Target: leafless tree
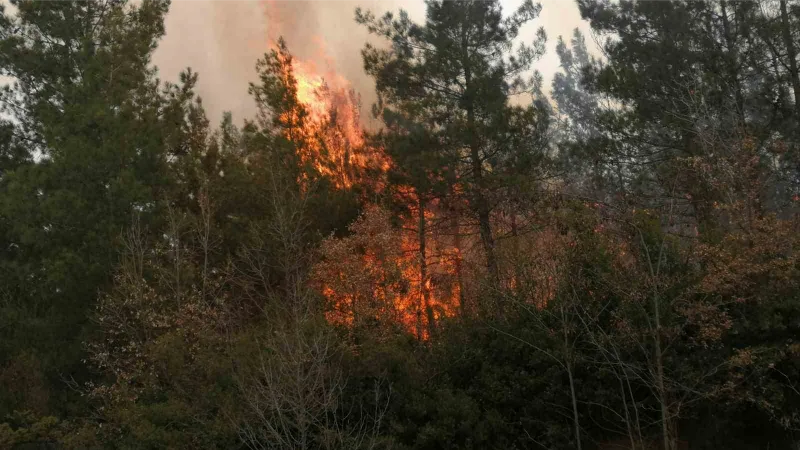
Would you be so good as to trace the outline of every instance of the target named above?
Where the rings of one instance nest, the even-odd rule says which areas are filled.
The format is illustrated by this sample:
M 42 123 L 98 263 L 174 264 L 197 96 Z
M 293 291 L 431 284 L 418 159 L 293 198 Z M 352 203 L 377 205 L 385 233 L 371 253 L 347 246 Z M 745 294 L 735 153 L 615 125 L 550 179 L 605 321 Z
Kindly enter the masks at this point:
M 304 449 L 373 448 L 377 445 L 379 429 L 388 405 L 388 389 L 381 383 L 375 383 L 373 407 L 369 412 L 360 403 L 348 404 L 345 397 L 348 380 L 342 366 L 341 357 L 346 348 L 344 343 L 325 319 L 322 298 L 309 286 L 308 277 L 312 254 L 307 247 L 307 203 L 310 187 L 298 191 L 276 174 L 272 174 L 266 186 L 270 203 L 269 220 L 253 235 L 253 244 L 241 252 L 236 271 L 239 285 L 245 288 L 251 301 L 256 302 L 266 328 L 257 336 L 256 349 L 258 355 L 250 361 L 239 361 L 235 376 L 244 405 L 245 412 L 239 424 L 240 438 L 251 449 Z
M 525 311 L 538 330 L 553 337 L 552 343 L 530 341 L 510 334 L 495 327 L 495 331 L 508 336 L 521 342 L 547 357 L 560 367 L 567 374 L 569 386 L 574 437 L 576 449 L 582 450 L 580 417 L 578 409 L 579 401 L 575 386 L 575 371 L 577 360 L 577 346 L 584 337 L 581 336 L 583 329 L 577 316 L 578 310 L 577 297 L 557 293 L 553 298 L 536 291 L 537 282 L 518 278 L 530 272 L 531 266 L 524 270 L 516 270 L 519 287 L 527 286 L 535 288 L 519 290 L 517 295 L 522 294 L 521 300 L 514 296 L 507 295 L 507 300 L 512 301 Z M 557 264 L 544 269 L 550 280 L 558 280 L 562 278 L 559 272 L 562 268 Z M 522 265 L 520 260 L 514 265 Z

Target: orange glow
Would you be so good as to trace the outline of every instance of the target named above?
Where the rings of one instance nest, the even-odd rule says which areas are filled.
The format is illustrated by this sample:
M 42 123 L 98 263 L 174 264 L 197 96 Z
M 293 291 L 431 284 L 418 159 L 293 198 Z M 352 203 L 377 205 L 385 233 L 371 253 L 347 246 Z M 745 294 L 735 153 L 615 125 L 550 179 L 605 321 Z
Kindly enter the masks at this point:
M 298 119 L 299 111 L 289 112 L 297 117 L 281 117 L 282 122 L 299 125 L 301 129 L 291 128 L 287 138 L 303 144 L 298 146 L 299 155 L 302 163 L 311 167 L 318 173 L 327 178 L 338 188 L 351 188 L 355 183 L 372 182 L 360 175 L 368 169 L 388 169 L 387 158 L 381 149 L 370 148 L 366 141 L 360 118 L 361 99 L 347 79 L 338 74 L 322 40 L 318 37 L 312 37 L 310 41 L 316 49 L 316 54 L 309 60 L 302 60 L 296 57 L 292 58 L 291 70 L 296 82 L 297 99 L 307 114 L 302 120 Z M 281 30 L 301 26 L 292 12 L 292 6 L 271 1 L 262 2 L 267 23 L 267 40 L 270 48 L 276 49 Z M 306 51 L 310 42 L 305 42 Z M 288 42 L 290 53 L 292 43 Z
M 328 177 L 337 188 L 349 188 L 355 183 L 359 173 L 377 163 L 367 152 L 363 131 L 360 124 L 360 99 L 350 87 L 347 81 L 334 73 L 321 74 L 313 63 L 293 60 L 292 68 L 297 84 L 297 100 L 301 103 L 307 114 L 300 131 L 305 144 L 299 147 L 302 162 L 311 166 L 321 175 Z
M 360 111 L 361 105 L 359 96 L 345 79 L 330 70 L 323 74 L 314 63 L 293 60 L 292 68 L 297 84 L 297 98 L 308 113 L 301 133 L 306 143 L 300 156 L 303 163 L 311 165 L 318 173 L 329 178 L 337 188 L 349 188 L 358 183 L 368 183 L 374 187 L 380 186 L 382 180 L 370 180 L 361 175 L 370 168 L 377 172 L 385 172 L 390 166 L 388 158 L 381 148 L 374 148 L 367 144 L 361 122 Z
M 460 294 L 459 287 L 456 281 L 455 264 L 453 264 L 453 247 L 437 239 L 431 231 L 432 225 L 437 218 L 433 208 L 429 207 L 425 210 L 426 232 L 426 254 L 424 258 L 426 269 L 426 278 L 422 278 L 419 231 L 415 229 L 418 222 L 420 212 L 418 208 L 412 208 L 411 215 L 403 225 L 404 232 L 402 242 L 402 256 L 408 261 L 403 265 L 404 270 L 403 276 L 409 284 L 409 289 L 399 300 L 402 305 L 406 305 L 405 310 L 414 314 L 403 319 L 408 328 L 413 330 L 418 337 L 426 339 L 432 327 L 442 318 L 455 316 Z M 434 324 L 428 323 L 427 307 L 430 307 Z
M 350 226 L 350 235 L 343 238 L 328 238 L 321 246 L 322 261 L 315 266 L 311 280 L 328 301 L 327 319 L 332 322 L 350 326 L 375 320 L 386 323 L 396 323 L 423 340 L 427 339 L 432 326 L 428 322 L 429 315 L 436 321 L 456 314 L 462 289 L 456 274 L 463 257 L 451 236 L 443 235 L 433 225 L 441 216 L 434 201 L 424 212 L 427 225 L 425 256 L 421 259 L 419 236 L 417 230 L 420 212 L 412 208 L 400 228 L 392 227 L 390 213 L 376 206 L 368 204 L 363 215 Z M 367 186 L 378 192 L 384 190 L 386 173 L 393 163 L 382 148 L 376 148 L 367 140 L 361 123 L 360 100 L 350 82 L 335 71 L 323 43 L 318 38 L 314 41 L 317 52 L 312 61 L 293 58 L 291 68 L 296 84 L 296 96 L 303 110 L 287 111 L 279 120 L 284 126 L 286 138 L 296 142 L 301 162 L 328 179 L 339 189 L 349 189 L 357 185 Z M 266 1 L 264 5 L 270 47 L 275 48 L 281 29 L 297 26 L 288 6 Z M 404 188 L 398 195 L 410 199 L 416 198 L 412 188 Z M 422 276 L 423 260 L 426 276 Z
M 347 325 L 368 319 L 399 323 L 422 338 L 428 336 L 427 310 L 422 301 L 423 293 L 427 294 L 434 320 L 451 313 L 450 301 L 444 301 L 443 285 L 434 281 L 444 265 L 431 265 L 426 280 L 421 280 L 420 271 L 419 246 L 416 235 L 391 228 L 388 212 L 369 206 L 364 216 L 351 226 L 352 237 L 326 241 L 322 249 L 327 261 L 316 268 L 315 281 L 330 305 L 328 320 Z M 329 70 L 325 74 L 313 63 L 293 59 L 291 67 L 296 83 L 298 101 L 305 110 L 306 116 L 301 120 L 299 111 L 288 111 L 280 120 L 286 130 L 286 137 L 297 142 L 301 162 L 310 166 L 319 174 L 330 179 L 337 188 L 347 189 L 356 184 L 368 185 L 377 191 L 382 190 L 384 176 L 392 163 L 382 149 L 367 145 L 359 114 L 360 102 L 347 80 Z M 418 220 L 418 216 L 407 219 L 409 227 Z M 432 219 L 434 214 L 427 210 L 425 218 Z M 372 168 L 371 177 L 363 176 L 367 170 Z
M 414 233 L 392 227 L 390 212 L 374 206 L 369 206 L 363 215 L 350 227 L 351 235 L 344 238 L 330 238 L 323 243 L 321 250 L 323 260 L 315 267 L 313 279 L 330 304 L 328 319 L 335 323 L 350 325 L 370 320 L 386 323 L 398 323 L 421 339 L 427 339 L 431 328 L 424 299 L 426 293 L 434 322 L 455 314 L 460 291 L 455 281 L 454 266 L 448 257 L 443 257 L 434 263 L 429 255 L 440 250 L 431 239 L 429 247 L 426 279 L 422 281 L 418 239 Z

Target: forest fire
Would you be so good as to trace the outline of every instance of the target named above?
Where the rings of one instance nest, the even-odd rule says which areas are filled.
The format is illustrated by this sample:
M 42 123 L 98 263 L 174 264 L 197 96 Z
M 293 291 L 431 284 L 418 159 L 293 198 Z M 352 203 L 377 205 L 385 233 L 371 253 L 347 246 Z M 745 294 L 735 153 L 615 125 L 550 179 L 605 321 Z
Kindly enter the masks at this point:
M 560 65 L 547 97 L 538 59 L 548 48 L 542 27 L 531 43 L 527 25 L 553 24 L 536 0 L 416 1 L 426 12 L 415 19 L 397 0 L 274 1 L 282 16 L 243 31 L 260 3 L 219 2 L 213 24 L 182 19 L 184 27 L 207 36 L 169 54 L 181 68 L 193 49 L 221 73 L 162 70 L 151 58 L 163 37 L 183 35 L 164 23 L 171 2 L 159 0 L 24 1 L 0 4 L 0 359 L 0 449 L 43 448 L 464 449 L 541 447 L 556 450 L 729 448 L 798 449 L 800 424 L 800 172 L 798 164 L 800 101 L 800 21 L 796 2 L 654 2 L 582 0 L 571 11 L 586 20 L 601 51 L 594 59 L 581 32 L 555 44 Z M 249 114 L 207 110 L 203 85 L 220 97 L 250 93 Z M 382 130 L 361 122 L 359 92 L 371 106 L 374 82 Z M 212 41 L 232 32 L 236 47 L 223 48 Z M 264 24 L 275 37 L 271 51 Z
M 321 252 L 324 260 L 315 267 L 314 280 L 332 306 L 327 318 L 332 322 L 350 325 L 373 321 L 397 323 L 424 340 L 433 332 L 438 319 L 455 314 L 459 305 L 460 291 L 456 272 L 458 252 L 445 245 L 434 246 L 422 263 L 419 240 L 413 233 L 391 226 L 391 215 L 386 209 L 372 205 L 364 213 L 350 228 L 351 235 L 343 238 L 329 238 L 322 244 Z
M 363 134 L 360 122 L 360 100 L 354 90 L 350 86 L 349 82 L 337 74 L 329 70 L 323 76 L 314 63 L 294 60 L 293 69 L 297 82 L 297 90 L 298 100 L 307 108 L 312 121 L 317 123 L 333 121 L 335 126 L 339 127 L 347 139 L 349 144 L 353 146 L 360 146 L 364 144 Z
M 393 163 L 385 150 L 368 139 L 360 120 L 360 99 L 346 79 L 330 69 L 322 71 L 313 63 L 293 59 L 291 67 L 297 86 L 297 98 L 308 114 L 299 135 L 307 141 L 299 148 L 301 159 L 340 189 L 363 187 L 396 205 L 401 205 L 405 213 L 394 216 L 373 201 L 365 200 L 367 206 L 364 213 L 350 228 L 350 236 L 343 238 L 328 238 L 322 249 L 323 261 L 316 268 L 315 283 L 331 305 L 329 321 L 350 325 L 372 320 L 399 324 L 419 338 L 427 339 L 435 332 L 436 324 L 442 318 L 456 315 L 469 294 L 464 285 L 465 271 L 469 271 L 472 279 L 480 270 L 482 256 L 473 250 L 478 247 L 477 231 L 461 213 L 447 210 L 434 198 L 421 209 L 417 193 L 411 186 L 394 186 L 391 192 L 385 190 L 386 175 Z M 535 239 L 516 237 L 507 241 L 507 245 L 537 248 L 536 255 L 557 239 L 542 235 Z M 545 304 L 553 294 L 553 276 L 548 279 L 527 280 L 538 286 L 532 294 L 537 304 Z M 517 225 L 507 226 L 499 216 L 492 220 L 498 231 L 515 237 Z M 515 291 L 521 291 L 516 275 L 510 273 L 509 286 Z M 550 254 L 561 246 L 550 246 Z
M 356 174 L 370 167 L 381 167 L 386 164 L 382 152 L 366 149 L 360 114 L 361 102 L 359 96 L 348 80 L 336 73 L 331 58 L 327 55 L 324 44 L 319 38 L 313 38 L 317 52 L 311 60 L 301 60 L 292 55 L 289 69 L 296 84 L 296 99 L 304 109 L 305 117 L 300 122 L 302 129 L 298 134 L 305 144 L 301 151 L 301 161 L 315 168 L 318 173 L 329 178 L 337 188 L 351 188 L 354 182 Z M 288 4 L 266 1 L 263 5 L 268 27 L 267 39 L 272 50 L 278 50 L 279 33 L 291 25 L 294 13 L 283 10 L 292 6 Z M 325 61 L 324 67 L 317 65 L 314 61 Z
M 352 324 L 365 316 L 380 320 L 387 319 L 401 324 L 421 338 L 427 338 L 439 317 L 453 314 L 461 290 L 453 281 L 455 277 L 453 258 L 458 252 L 430 233 L 424 237 L 430 250 L 422 258 L 419 232 L 414 228 L 419 222 L 419 211 L 412 208 L 400 228 L 393 228 L 387 214 L 370 207 L 362 218 L 351 227 L 352 238 L 335 240 L 327 249 L 326 260 L 336 267 L 324 267 L 318 272 L 321 290 L 334 307 L 329 320 Z M 323 75 L 314 63 L 293 60 L 291 66 L 297 85 L 297 99 L 307 111 L 308 116 L 299 135 L 307 139 L 300 158 L 312 166 L 321 175 L 329 178 L 338 189 L 351 189 L 354 185 L 369 186 L 377 192 L 382 191 L 383 179 L 392 162 L 381 147 L 368 144 L 360 120 L 359 97 L 344 78 L 329 70 Z M 432 210 L 425 210 L 425 221 L 432 222 L 437 218 Z M 379 248 L 373 244 L 383 241 Z
M 324 261 L 316 266 L 315 283 L 332 306 L 328 318 L 333 322 L 352 325 L 368 319 L 397 323 L 421 338 L 428 338 L 439 318 L 454 315 L 461 295 L 461 286 L 455 280 L 461 257 L 458 248 L 428 228 L 422 237 L 417 229 L 420 220 L 418 208 L 410 207 L 399 228 L 391 225 L 391 216 L 382 208 L 371 205 L 350 228 L 351 236 L 340 239 L 328 238 L 322 250 Z M 304 120 L 291 122 L 301 124 L 302 129 L 289 135 L 289 139 L 304 140 L 298 149 L 301 162 L 314 168 L 318 174 L 327 178 L 339 189 L 350 189 L 361 186 L 379 194 L 384 190 L 386 174 L 392 163 L 384 149 L 368 141 L 361 121 L 359 96 L 349 81 L 334 70 L 323 43 L 318 39 L 313 39 L 317 53 L 312 60 L 302 60 L 292 55 L 290 68 L 296 84 L 296 95 L 306 114 Z M 265 15 L 273 30 L 282 30 L 293 17 L 290 5 L 265 2 Z M 403 204 L 414 197 L 413 189 L 401 186 L 393 201 Z M 424 222 L 435 223 L 438 219 L 432 209 L 424 210 Z M 268 36 L 272 49 L 278 49 L 278 36 L 273 32 Z M 313 61 L 326 61 L 323 67 Z M 423 238 L 428 245 L 420 245 Z
M 389 321 L 400 325 L 420 338 L 428 339 L 438 319 L 454 314 L 461 291 L 459 285 L 455 283 L 458 251 L 441 236 L 436 236 L 429 230 L 421 237 L 417 225 L 420 221 L 419 210 L 411 206 L 398 227 L 392 225 L 392 216 L 384 209 L 369 202 L 363 216 L 350 227 L 351 236 L 344 238 L 328 238 L 322 250 L 324 261 L 317 266 L 315 282 L 332 307 L 328 317 L 332 322 L 354 325 L 366 320 Z M 315 71 L 313 65 L 297 62 L 292 65 L 297 82 L 297 97 L 308 111 L 309 117 L 301 136 L 315 136 L 303 150 L 302 158 L 340 189 L 351 189 L 355 186 L 369 187 L 371 191 L 384 195 L 385 176 L 392 162 L 381 147 L 368 144 L 359 120 L 357 96 L 344 79 L 335 74 L 331 77 L 332 83 Z M 413 195 L 413 189 L 400 186 L 393 200 L 403 205 Z M 433 223 L 438 219 L 432 210 L 424 210 L 424 222 Z M 421 238 L 428 242 L 423 258 Z
M 379 166 L 383 156 L 382 152 L 367 151 L 363 131 L 360 124 L 360 99 L 346 80 L 332 72 L 322 75 L 313 64 L 292 59 L 291 66 L 292 74 L 296 82 L 296 91 L 297 99 L 304 111 L 304 118 L 298 121 L 302 129 L 297 134 L 304 142 L 298 148 L 302 162 L 311 166 L 321 175 L 330 179 L 337 188 L 352 188 L 358 173 L 370 167 Z
M 436 322 L 443 317 L 455 315 L 462 302 L 461 263 L 458 221 L 438 213 L 436 202 L 421 213 L 413 199 L 416 195 L 411 187 L 399 186 L 393 197 L 395 203 L 408 205 L 408 213 L 402 216 L 400 227 L 393 226 L 388 212 L 373 205 L 368 207 L 363 217 L 351 226 L 352 237 L 341 239 L 331 238 L 323 251 L 326 262 L 321 264 L 317 273 L 321 291 L 333 306 L 328 318 L 334 322 L 353 324 L 364 319 L 387 320 L 400 324 L 419 338 L 426 339 L 434 332 Z M 308 128 L 302 135 L 320 137 L 309 145 L 303 157 L 322 175 L 329 177 L 337 188 L 349 189 L 356 185 L 367 186 L 381 194 L 391 162 L 383 148 L 367 143 L 360 119 L 358 97 L 345 79 L 333 72 L 322 76 L 313 64 L 295 61 L 292 66 L 297 83 L 297 97 L 309 112 Z M 424 224 L 420 234 L 420 222 Z

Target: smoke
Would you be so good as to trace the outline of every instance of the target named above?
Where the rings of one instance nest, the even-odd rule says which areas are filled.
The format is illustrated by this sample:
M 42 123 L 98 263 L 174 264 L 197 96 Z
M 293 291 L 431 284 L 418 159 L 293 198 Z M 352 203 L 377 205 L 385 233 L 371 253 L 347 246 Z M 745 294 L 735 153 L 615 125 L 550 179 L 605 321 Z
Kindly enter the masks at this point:
M 374 82 L 364 73 L 360 52 L 366 42 L 383 43 L 353 21 L 355 8 L 359 6 L 380 15 L 387 11 L 407 10 L 413 20 L 424 21 L 425 6 L 423 0 L 298 0 L 294 1 L 280 0 L 244 1 L 174 0 L 166 20 L 166 34 L 153 58 L 163 79 L 174 81 L 180 71 L 189 66 L 200 75 L 198 90 L 212 122 L 219 120 L 224 111 L 232 112 L 236 123 L 255 115 L 255 106 L 247 93 L 248 83 L 256 80 L 255 61 L 269 50 L 272 41 L 282 36 L 296 59 L 312 65 L 316 71 L 326 77 L 335 75 L 347 81 L 362 97 L 362 118 L 369 126 L 370 106 L 375 101 Z M 548 53 L 535 67 L 543 73 L 546 92 L 559 63 L 554 50 L 557 35 L 564 35 L 567 40 L 576 26 L 588 31 L 588 25 L 581 20 L 576 5 L 571 0 L 543 0 L 542 16 L 523 30 L 521 39 L 530 43 L 538 26 L 544 26 L 549 36 Z M 518 7 L 522 0 L 503 0 L 504 9 L 509 13 Z
M 248 83 L 256 80 L 255 64 L 270 48 L 272 42 L 282 35 L 295 59 L 311 64 L 321 75 L 336 74 L 347 81 L 362 97 L 362 118 L 369 120 L 369 107 L 375 101 L 374 82 L 364 73 L 360 52 L 366 42 L 380 42 L 354 21 L 355 7 L 360 6 L 380 14 L 390 10 L 395 11 L 402 7 L 418 20 L 424 18 L 424 4 L 382 0 L 298 1 L 174 1 L 166 20 L 166 35 L 155 52 L 154 63 L 159 69 L 160 76 L 166 80 L 175 80 L 179 72 L 189 66 L 199 74 L 198 92 L 212 121 L 219 120 L 223 112 L 231 111 L 236 122 L 255 116 L 255 106 L 247 93 Z

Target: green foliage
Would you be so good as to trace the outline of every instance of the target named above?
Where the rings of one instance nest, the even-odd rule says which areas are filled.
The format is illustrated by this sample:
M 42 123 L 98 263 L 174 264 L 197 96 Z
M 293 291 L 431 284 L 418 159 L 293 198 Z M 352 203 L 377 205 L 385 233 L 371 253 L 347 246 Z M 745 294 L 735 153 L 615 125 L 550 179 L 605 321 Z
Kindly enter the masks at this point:
M 9 417 L 9 421 L 0 425 L 0 444 L 7 448 L 13 448 L 22 446 L 33 443 L 48 443 L 55 444 L 61 436 L 58 429 L 59 421 L 57 418 L 50 416 L 40 418 L 29 412 L 14 412 L 16 413 Z
M 399 157 L 397 175 L 424 197 L 435 193 L 448 195 L 450 203 L 465 201 L 479 221 L 488 274 L 495 285 L 499 283 L 499 271 L 495 253 L 495 238 L 490 218 L 492 212 L 504 197 L 516 197 L 542 175 L 548 142 L 549 112 L 539 94 L 540 74 L 529 74 L 532 64 L 543 54 L 546 37 L 542 28 L 533 44 L 513 46 L 521 27 L 538 16 L 541 6 L 526 0 L 511 16 L 504 17 L 499 1 L 437 2 L 427 2 L 427 16 L 424 25 L 413 23 L 402 10 L 397 18 L 390 12 L 378 19 L 370 12 L 356 9 L 356 19 L 372 33 L 391 41 L 390 49 L 383 49 L 367 44 L 362 52 L 366 72 L 375 78 L 380 100 L 374 112 L 387 126 L 389 137 L 389 153 Z M 532 102 L 527 106 L 512 106 L 510 98 L 521 94 L 528 94 Z M 413 153 L 406 152 L 410 144 L 418 150 Z M 439 182 L 448 186 L 445 192 L 438 186 Z
M 150 219 L 165 186 L 169 183 L 165 163 L 169 150 L 163 143 L 176 131 L 161 113 L 178 101 L 160 95 L 153 71 L 148 66 L 157 39 L 163 34 L 162 19 L 168 3 L 147 1 L 135 7 L 119 2 L 95 3 L 55 2 L 15 2 L 16 12 L 4 11 L 0 24 L 0 72 L 13 81 L 2 90 L 3 112 L 14 118 L 14 123 L 4 125 L 6 138 L 0 207 L 4 246 L 0 267 L 4 281 L 2 315 L 14 319 L 3 331 L 0 366 L 8 368 L 29 349 L 44 377 L 45 411 L 59 411 L 79 400 L 61 387 L 65 380 L 86 379 L 81 348 L 88 316 L 98 292 L 109 288 L 118 245 L 117 236 L 131 221 L 132 214 L 137 209 Z M 24 402 L 3 404 L 0 414 L 24 406 Z
M 385 149 L 389 169 L 338 167 L 331 157 L 336 118 L 315 119 L 299 98 L 291 54 L 283 41 L 256 63 L 257 81 L 249 86 L 259 114 L 238 128 L 229 113 L 213 126 L 195 92 L 199 76 L 188 68 L 175 84 L 159 82 L 150 57 L 163 33 L 168 2 L 159 0 L 63 2 L 16 0 L 0 7 L 0 75 L 9 81 L 0 91 L 0 408 L 0 448 L 451 449 L 601 448 L 608 443 L 676 450 L 681 440 L 696 448 L 789 448 L 797 444 L 800 365 L 800 279 L 796 220 L 799 10 L 788 3 L 579 0 L 580 12 L 606 40 L 603 59 L 594 59 L 581 33 L 556 46 L 562 69 L 554 78 L 552 111 L 532 67 L 544 50 L 543 30 L 529 46 L 517 43 L 522 27 L 538 17 L 541 7 L 529 1 L 505 15 L 498 1 L 428 1 L 425 23 L 414 24 L 405 12 L 378 17 L 358 9 L 356 20 L 390 44 L 364 47 L 364 68 L 376 81 L 383 130 L 363 145 Z M 468 272 L 481 308 L 444 310 L 426 336 L 393 317 L 396 302 L 407 301 L 409 264 L 398 264 L 415 245 L 385 214 L 359 214 L 392 201 L 409 218 L 426 207 L 461 226 L 463 244 L 484 247 L 469 263 L 487 268 Z M 550 186 L 562 188 L 542 201 L 542 180 L 551 174 L 554 144 L 565 175 Z M 424 260 L 443 257 L 425 249 L 425 215 L 416 236 Z M 356 303 L 370 306 L 351 319 L 334 313 Z M 510 101 L 518 94 L 529 94 L 527 105 Z

